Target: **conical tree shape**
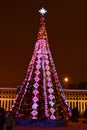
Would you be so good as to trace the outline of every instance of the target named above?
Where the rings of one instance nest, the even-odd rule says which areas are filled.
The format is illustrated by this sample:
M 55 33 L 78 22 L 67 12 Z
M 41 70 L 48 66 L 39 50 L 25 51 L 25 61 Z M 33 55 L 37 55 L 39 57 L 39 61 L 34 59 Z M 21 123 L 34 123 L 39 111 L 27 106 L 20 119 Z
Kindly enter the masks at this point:
M 47 34 L 45 24 L 45 20 L 44 16 L 41 16 L 41 21 L 38 35 L 37 42 L 36 41 L 34 52 L 27 71 L 26 76 L 22 85 L 16 97 L 16 99 L 12 107 L 12 111 L 15 113 L 16 117 L 20 118 L 37 119 L 47 118 L 48 119 L 60 119 L 60 118 L 68 120 L 71 115 L 71 111 L 65 99 L 65 96 L 63 90 L 59 81 L 58 77 L 53 60 L 50 49 L 49 47 Z

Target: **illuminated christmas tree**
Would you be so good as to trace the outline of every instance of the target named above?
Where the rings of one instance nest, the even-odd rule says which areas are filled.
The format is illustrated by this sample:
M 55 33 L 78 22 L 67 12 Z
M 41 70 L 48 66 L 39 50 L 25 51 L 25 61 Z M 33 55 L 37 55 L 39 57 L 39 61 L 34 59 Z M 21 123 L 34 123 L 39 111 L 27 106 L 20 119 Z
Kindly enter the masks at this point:
M 45 24 L 45 19 L 44 15 L 47 11 L 43 8 L 42 9 L 38 11 L 41 13 L 40 26 L 38 35 L 37 40 L 35 46 L 34 52 L 32 56 L 32 58 L 29 64 L 27 72 L 23 83 L 17 95 L 16 94 L 16 99 L 12 107 L 12 110 L 17 118 L 34 119 L 46 119 L 44 118 L 51 119 L 58 119 L 62 118 L 63 119 L 68 120 L 71 115 L 71 111 L 65 99 L 65 96 L 61 85 L 59 81 L 57 72 L 56 71 L 55 66 L 50 49 L 49 47 L 47 34 Z

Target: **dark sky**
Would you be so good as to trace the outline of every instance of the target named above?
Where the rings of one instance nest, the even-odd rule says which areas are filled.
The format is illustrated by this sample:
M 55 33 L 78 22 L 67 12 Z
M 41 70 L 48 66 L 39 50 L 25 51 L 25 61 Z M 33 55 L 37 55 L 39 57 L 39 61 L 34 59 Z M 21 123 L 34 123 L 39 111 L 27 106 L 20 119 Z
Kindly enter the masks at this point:
M 87 3 L 83 0 L 84 1 L 74 0 L 59 0 L 25 0 L 21 1 L 17 0 L 3 0 L 5 1 L 0 1 L 0 87 L 8 86 L 10 87 L 19 85 L 23 82 L 27 69 L 29 63 L 31 59 L 31 57 L 33 53 L 35 42 L 36 44 L 38 30 L 39 28 L 40 15 L 39 15 L 38 11 L 42 6 L 46 8 L 48 12 L 47 11 L 46 18 L 46 25 L 50 47 L 56 68 L 59 76 L 59 78 L 61 83 L 63 79 L 66 75 L 70 78 L 70 82 L 76 83 L 82 81 L 86 81 L 87 83 Z

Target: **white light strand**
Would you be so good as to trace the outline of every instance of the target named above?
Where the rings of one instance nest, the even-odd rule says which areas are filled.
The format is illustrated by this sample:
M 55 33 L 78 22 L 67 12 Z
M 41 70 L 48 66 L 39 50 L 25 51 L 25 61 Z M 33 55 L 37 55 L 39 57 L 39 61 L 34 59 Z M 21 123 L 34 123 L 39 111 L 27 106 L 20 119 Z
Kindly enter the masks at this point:
M 56 77 L 55 83 L 56 81 L 58 84 L 59 89 L 62 93 L 61 92 L 62 99 L 66 100 L 65 99 L 65 95 L 63 91 L 62 87 L 58 79 L 58 77 L 55 66 L 53 60 L 50 49 L 49 50 L 49 45 L 47 44 L 48 51 L 50 59 L 52 66 L 52 68 L 54 72 L 54 74 L 56 74 L 55 78 Z M 68 109 L 69 115 L 71 115 L 71 111 L 69 106 L 68 104 Z M 64 104 L 67 106 L 67 103 Z
M 56 118 L 54 114 L 55 111 L 54 108 L 53 108 L 55 104 L 53 101 L 53 99 L 56 97 L 54 96 L 53 95 L 54 92 L 52 86 L 53 88 L 53 85 L 51 79 L 51 72 L 49 76 L 47 76 L 50 80 L 47 79 L 47 86 L 48 84 L 49 86 L 48 82 L 49 83 L 52 85 L 47 87 L 49 87 L 48 90 L 48 91 L 52 97 L 51 99 L 49 95 L 48 97 L 50 101 L 49 100 L 49 104 L 51 108 L 50 107 L 51 110 L 49 111 L 51 112 L 50 119 L 54 118 L 55 120 Z M 48 58 L 46 53 L 46 55 L 47 59 L 45 60 L 46 64 L 46 67 L 47 65 L 49 69 L 47 70 L 46 71 L 47 74 L 47 71 L 50 72 L 50 67 L 48 61 L 47 63 Z M 52 110 L 54 110 L 54 111 L 50 111 Z M 49 74 L 50 73 L 48 73 L 48 74 Z
M 46 78 L 45 67 L 44 63 L 45 63 L 43 51 L 43 49 L 42 50 L 42 63 L 43 75 L 43 88 L 44 92 L 45 104 L 45 113 L 46 117 L 49 117 L 48 108 L 47 98 L 46 87 Z M 41 48 L 43 48 L 43 41 L 41 43 Z
M 30 72 L 29 79 L 31 79 L 32 74 L 34 67 L 34 65 L 36 54 L 35 52 L 32 57 L 33 58 L 34 56 L 34 59 L 32 63 L 32 68 Z M 24 96 L 26 93 L 26 91 L 24 93 L 24 94 L 23 94 L 19 104 L 18 112 L 17 110 L 16 115 L 18 115 L 20 109 Z M 27 88 L 27 85 L 26 84 L 25 91 Z
M 38 84 L 38 87 L 36 89 L 34 85 L 33 84 L 34 90 L 33 91 L 34 97 L 32 98 L 36 97 L 38 100 L 36 101 L 33 100 L 32 109 L 34 110 L 31 112 L 32 116 L 32 119 L 37 119 L 37 115 L 38 113 L 37 108 L 35 104 L 36 103 L 38 107 L 37 101 L 38 102 L 39 99 L 38 99 L 37 94 L 34 93 L 35 90 L 38 91 L 39 94 L 38 88 L 39 86 L 38 81 L 34 81 L 36 82 L 34 84 Z M 41 59 L 37 58 L 39 59 L 35 62 L 37 63 L 36 65 L 36 69 L 35 74 L 37 75 L 35 77 L 38 77 L 39 73 L 36 73 L 36 71 L 40 69 L 41 68 L 37 69 L 37 65 L 39 64 L 40 67 L 40 63 L 36 62 Z M 34 113 L 33 112 L 35 109 L 37 114 L 35 115 L 33 115 Z M 37 78 L 33 78 L 35 79 Z

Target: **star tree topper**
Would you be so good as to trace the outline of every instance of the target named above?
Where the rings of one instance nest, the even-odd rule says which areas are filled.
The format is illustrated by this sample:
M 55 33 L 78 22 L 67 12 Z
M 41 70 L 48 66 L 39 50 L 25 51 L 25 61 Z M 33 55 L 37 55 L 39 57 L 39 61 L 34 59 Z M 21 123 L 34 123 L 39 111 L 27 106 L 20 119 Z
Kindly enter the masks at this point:
M 38 12 L 42 15 L 43 15 L 48 11 L 43 8 L 41 8 Z

